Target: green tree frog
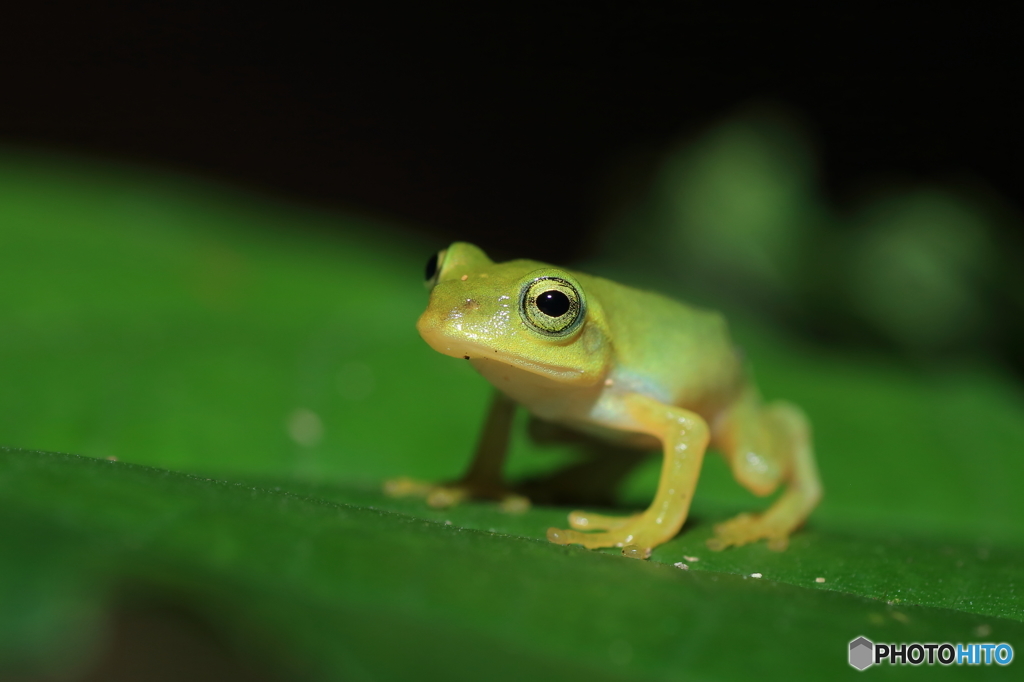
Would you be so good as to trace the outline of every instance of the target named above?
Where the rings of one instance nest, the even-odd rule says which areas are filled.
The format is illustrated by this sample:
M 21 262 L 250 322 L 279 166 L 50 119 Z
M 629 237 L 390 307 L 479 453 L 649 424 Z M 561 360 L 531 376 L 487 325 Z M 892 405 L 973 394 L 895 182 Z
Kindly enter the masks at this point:
M 721 316 L 652 293 L 528 259 L 495 263 L 472 244 L 456 242 L 430 259 L 425 277 L 431 298 L 416 327 L 423 338 L 435 351 L 467 361 L 497 389 L 474 459 L 465 475 L 455 483 L 431 485 L 402 478 L 387 482 L 386 490 L 393 495 L 422 494 L 434 506 L 447 506 L 468 497 L 501 499 L 507 508 L 524 508 L 529 502 L 505 489 L 500 476 L 516 403 L 536 418 L 619 443 L 664 452 L 659 483 L 653 502 L 644 512 L 622 517 L 575 511 L 568 515 L 569 529 L 550 528 L 546 538 L 557 544 L 579 544 L 588 548 L 621 547 L 625 555 L 642 558 L 677 534 L 686 520 L 706 449 L 711 445 L 724 454 L 737 481 L 757 495 L 768 495 L 784 482 L 785 491 L 763 515 L 742 514 L 717 526 L 707 544 L 712 551 L 765 539 L 771 549 L 784 550 L 790 534 L 805 520 L 822 496 L 807 419 L 797 406 L 782 402 L 764 403 L 747 376 Z

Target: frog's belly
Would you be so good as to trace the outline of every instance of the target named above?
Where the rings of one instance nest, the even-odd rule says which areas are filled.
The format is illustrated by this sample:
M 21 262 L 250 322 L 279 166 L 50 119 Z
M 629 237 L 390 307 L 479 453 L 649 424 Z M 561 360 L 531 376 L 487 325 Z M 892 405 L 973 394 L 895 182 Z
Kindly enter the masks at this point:
M 624 413 L 616 399 L 617 392 L 609 391 L 603 382 L 592 386 L 574 386 L 538 375 L 506 364 L 484 359 L 473 359 L 472 364 L 488 381 L 539 419 L 561 425 L 593 437 L 626 446 L 647 449 L 659 449 L 660 441 L 651 435 L 642 433 Z
M 578 422 L 572 421 L 561 423 L 562 425 L 592 437 L 622 446 L 646 450 L 660 450 L 662 446 L 661 441 L 655 437 L 648 434 L 607 426 L 591 420 Z

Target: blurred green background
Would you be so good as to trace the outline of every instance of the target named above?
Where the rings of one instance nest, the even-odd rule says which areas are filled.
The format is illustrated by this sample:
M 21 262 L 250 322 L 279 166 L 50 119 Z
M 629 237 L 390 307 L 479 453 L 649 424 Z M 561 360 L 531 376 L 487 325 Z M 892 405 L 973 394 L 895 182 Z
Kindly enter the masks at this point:
M 524 515 L 509 515 L 484 502 L 441 511 L 379 494 L 381 481 L 400 474 L 439 481 L 460 474 L 476 438 L 490 388 L 469 367 L 429 350 L 412 325 L 425 304 L 421 262 L 440 245 L 404 224 L 285 202 L 182 174 L 10 148 L 0 150 L 0 526 L 0 670 L 19 679 L 130 679 L 160 673 L 227 679 L 522 679 L 748 679 L 754 669 L 776 669 L 816 678 L 858 674 L 846 664 L 846 643 L 861 634 L 878 641 L 1022 642 L 1024 392 L 1002 349 L 1015 332 L 1005 312 L 1020 304 L 1015 253 L 1003 236 L 1014 213 L 995 196 L 968 185 L 883 183 L 840 211 L 819 187 L 815 152 L 797 118 L 777 106 L 744 107 L 639 163 L 624 162 L 587 257 L 565 265 L 725 310 L 766 396 L 798 402 L 812 418 L 826 496 L 784 554 L 755 545 L 712 555 L 702 545 L 715 521 L 768 504 L 736 486 L 719 457 L 707 459 L 688 527 L 646 562 L 545 543 L 545 528 L 562 524 L 568 508 L 539 505 Z M 578 448 L 532 445 L 520 419 L 507 472 L 516 481 L 549 474 L 584 461 Z M 659 463 L 652 457 L 621 483 L 616 508 L 644 506 L 656 483 Z M 924 675 L 934 670 L 882 668 L 872 674 Z M 993 665 L 972 675 L 1007 673 Z

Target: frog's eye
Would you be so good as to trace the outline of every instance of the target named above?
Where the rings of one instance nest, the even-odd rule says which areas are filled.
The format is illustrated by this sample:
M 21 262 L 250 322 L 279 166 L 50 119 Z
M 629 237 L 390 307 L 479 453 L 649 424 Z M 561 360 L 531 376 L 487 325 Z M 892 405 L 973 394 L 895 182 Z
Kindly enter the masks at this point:
M 438 276 L 442 268 L 443 261 L 447 250 L 441 250 L 429 258 L 426 264 L 425 271 L 425 284 L 428 288 L 432 288 L 436 284 Z
M 523 290 L 521 301 L 521 310 L 524 320 L 537 331 L 551 335 L 566 335 L 576 328 L 583 317 L 583 298 L 575 286 L 566 280 L 556 277 L 543 277 L 530 282 Z

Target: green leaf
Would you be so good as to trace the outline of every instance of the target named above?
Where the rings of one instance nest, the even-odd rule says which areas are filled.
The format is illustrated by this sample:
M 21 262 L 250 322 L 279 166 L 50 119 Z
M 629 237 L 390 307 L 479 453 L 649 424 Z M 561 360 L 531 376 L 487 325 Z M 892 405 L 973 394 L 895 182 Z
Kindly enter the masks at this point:
M 783 554 L 756 545 L 714 554 L 703 548 L 714 521 L 767 505 L 738 488 L 720 458 L 707 458 L 688 527 L 646 562 L 546 543 L 545 529 L 565 522 L 566 508 L 538 506 L 516 517 L 476 502 L 444 511 L 380 495 L 381 480 L 398 474 L 440 480 L 458 475 L 475 440 L 489 388 L 466 365 L 430 351 L 412 327 L 422 307 L 421 262 L 435 247 L 399 227 L 279 204 L 177 178 L 7 154 L 0 157 L 0 387 L 0 443 L 23 448 L 80 453 L 89 457 L 14 449 L 0 452 L 0 669 L 43 675 L 89 665 L 101 647 L 105 611 L 132 600 L 170 600 L 208 621 L 238 652 L 283 676 L 314 679 L 507 678 L 747 679 L 763 670 L 816 679 L 856 674 L 846 663 L 846 644 L 860 634 L 876 641 L 1021 642 L 1024 496 L 1019 495 L 1024 406 L 1020 388 L 995 367 L 907 368 L 882 359 L 807 347 L 740 319 L 735 326 L 767 396 L 793 399 L 811 414 L 826 494 L 821 506 Z M 535 446 L 518 432 L 509 467 L 514 479 L 542 475 L 579 459 L 577 450 Z M 657 476 L 654 458 L 625 482 L 619 511 L 646 504 Z M 643 264 L 622 264 L 599 273 L 632 281 Z M 931 675 L 935 669 L 879 668 L 871 675 Z M 951 674 L 1006 673 L 994 668 L 946 670 Z
M 699 549 L 694 537 L 668 546 L 650 564 L 603 553 L 556 546 L 513 530 L 550 521 L 550 509 L 511 518 L 481 504 L 447 511 L 451 524 L 398 512 L 248 485 L 81 457 L 6 450 L 0 471 L 5 526 L 23 514 L 47 518 L 63 536 L 82 538 L 97 552 L 80 566 L 108 584 L 115 578 L 186 596 L 197 609 L 234 634 L 242 650 L 291 674 L 347 677 L 366 671 L 388 678 L 406 678 L 422 669 L 458 679 L 477 679 L 481 668 L 497 678 L 588 676 L 614 678 L 622 674 L 651 678 L 740 679 L 755 665 L 783 670 L 792 665 L 790 646 L 800 645 L 800 665 L 828 676 L 853 672 L 845 663 L 845 643 L 861 634 L 877 641 L 971 640 L 979 625 L 989 628 L 997 640 L 1016 641 L 1024 632 L 1020 621 L 902 603 L 897 607 L 851 594 L 853 584 L 837 576 L 835 589 L 792 586 L 772 574 L 794 576 L 792 564 L 779 558 L 770 563 L 757 547 L 724 560 Z M 798 570 L 824 556 L 829 576 L 899 562 L 906 549 L 812 534 L 783 556 L 797 561 Z M 963 568 L 963 574 L 982 581 L 1002 573 L 1016 557 L 997 554 Z M 910 564 L 885 575 L 889 584 L 916 585 L 932 575 Z M 691 549 L 702 556 L 689 572 L 661 563 Z M 759 579 L 729 574 L 736 565 L 755 561 L 766 577 Z M 835 551 L 855 551 L 845 567 L 830 554 Z M 474 529 L 483 522 L 504 525 L 492 531 Z M 381 502 L 372 492 L 351 497 Z M 824 539 L 828 544 L 811 552 L 809 546 Z M 876 550 L 857 563 L 858 551 Z

